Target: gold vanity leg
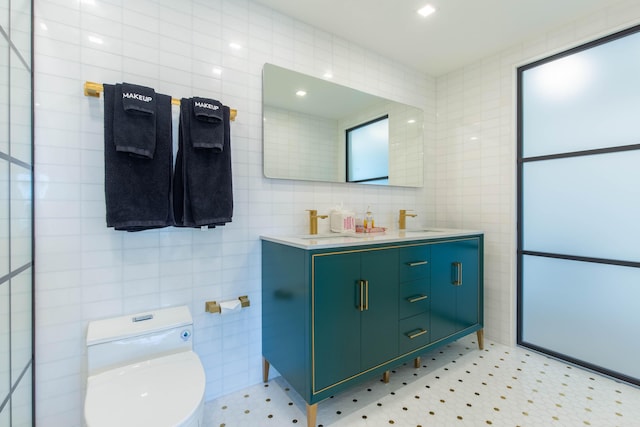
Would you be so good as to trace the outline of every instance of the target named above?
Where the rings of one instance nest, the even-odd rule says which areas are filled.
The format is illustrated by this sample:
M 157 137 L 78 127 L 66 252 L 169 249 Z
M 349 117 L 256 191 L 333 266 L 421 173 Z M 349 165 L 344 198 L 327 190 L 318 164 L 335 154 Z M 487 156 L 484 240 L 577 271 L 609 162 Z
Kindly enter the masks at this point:
M 389 383 L 390 379 L 390 371 L 388 370 L 383 373 L 382 379 L 384 383 Z
M 477 331 L 477 335 L 478 345 L 479 349 L 482 350 L 484 349 L 484 333 L 483 329 L 481 329 Z
M 421 360 L 420 356 L 419 356 L 414 359 L 414 368 L 420 368 L 421 364 Z
M 307 403 L 306 407 L 307 411 L 307 427 L 316 427 L 317 409 L 317 403 L 310 405 Z
M 268 382 L 269 372 L 270 365 L 266 358 L 263 357 L 263 382 Z

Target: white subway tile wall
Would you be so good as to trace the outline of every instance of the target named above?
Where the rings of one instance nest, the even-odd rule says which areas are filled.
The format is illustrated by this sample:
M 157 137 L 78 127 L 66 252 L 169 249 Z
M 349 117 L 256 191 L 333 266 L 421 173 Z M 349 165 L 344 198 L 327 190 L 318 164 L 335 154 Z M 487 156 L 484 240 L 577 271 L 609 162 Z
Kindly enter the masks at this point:
M 367 186 L 264 179 L 262 168 L 262 67 L 265 61 L 319 77 L 330 68 L 335 82 L 426 109 L 427 140 L 434 140 L 435 80 L 324 32 L 246 0 L 191 1 L 87 1 L 37 0 L 35 6 L 36 198 L 37 424 L 43 426 L 82 426 L 86 371 L 84 338 L 88 320 L 183 304 L 190 306 L 195 321 L 194 346 L 207 372 L 206 400 L 211 399 L 261 381 L 261 255 L 260 233 L 305 233 L 307 228 L 307 208 L 324 213 L 339 202 L 362 213 L 370 204 L 382 225 L 391 226 L 398 208 L 415 208 L 426 222 L 432 221 L 434 184 L 420 189 L 374 188 Z M 235 205 L 233 223 L 207 231 L 176 228 L 130 233 L 107 229 L 105 220 L 103 146 L 103 100 L 84 96 L 82 90 L 86 80 L 104 83 L 129 82 L 146 85 L 176 98 L 196 96 L 212 97 L 238 110 L 237 120 L 231 123 L 234 197 Z M 224 317 L 204 313 L 205 301 L 230 299 L 247 294 L 252 306 L 239 313 Z M 174 141 L 177 134 L 178 107 L 174 107 Z M 321 230 L 328 229 L 328 222 L 321 220 Z
M 640 18 L 640 8 L 635 1 L 624 1 L 601 17 L 595 15 L 576 21 L 574 25 L 437 79 L 426 76 L 345 40 L 247 0 L 182 1 L 66 0 L 35 0 L 35 101 L 36 313 L 37 425 L 45 427 L 81 427 L 86 374 L 84 337 L 88 320 L 182 304 L 189 305 L 195 320 L 194 346 L 207 371 L 206 397 L 207 401 L 261 381 L 260 234 L 304 233 L 307 228 L 306 208 L 324 213 L 339 202 L 361 213 L 370 205 L 380 226 L 396 227 L 398 209 L 413 209 L 420 215 L 410 220 L 422 224 L 486 230 L 485 309 L 487 338 L 510 344 L 514 336 L 515 256 L 515 65 L 624 25 Z M 127 82 L 146 85 L 177 98 L 195 96 L 213 97 L 238 110 L 238 119 L 231 124 L 234 198 L 235 204 L 233 223 L 207 231 L 171 228 L 134 233 L 118 232 L 106 228 L 103 185 L 103 100 L 83 96 L 81 87 L 86 80 L 106 83 Z M 425 184 L 423 188 L 390 188 L 266 179 L 262 171 L 262 140 L 261 71 L 265 61 L 318 77 L 330 68 L 337 83 L 425 109 Z M 248 294 L 252 307 L 225 317 L 204 313 L 204 301 L 229 299 Z M 174 140 L 177 130 L 177 110 L 174 106 Z M 328 231 L 328 222 L 320 221 L 320 231 Z

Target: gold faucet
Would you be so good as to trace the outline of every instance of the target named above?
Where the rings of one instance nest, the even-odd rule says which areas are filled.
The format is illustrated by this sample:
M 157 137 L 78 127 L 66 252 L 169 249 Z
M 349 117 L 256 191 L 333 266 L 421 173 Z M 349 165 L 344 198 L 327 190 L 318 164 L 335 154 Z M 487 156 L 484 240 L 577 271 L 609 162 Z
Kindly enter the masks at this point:
M 406 217 L 415 217 L 418 215 L 416 214 L 408 214 L 406 210 L 400 210 L 399 213 L 399 229 L 402 230 L 406 229 Z
M 314 235 L 318 233 L 318 218 L 323 219 L 328 217 L 328 215 L 319 215 L 317 214 L 317 210 L 308 210 L 309 214 L 309 234 Z

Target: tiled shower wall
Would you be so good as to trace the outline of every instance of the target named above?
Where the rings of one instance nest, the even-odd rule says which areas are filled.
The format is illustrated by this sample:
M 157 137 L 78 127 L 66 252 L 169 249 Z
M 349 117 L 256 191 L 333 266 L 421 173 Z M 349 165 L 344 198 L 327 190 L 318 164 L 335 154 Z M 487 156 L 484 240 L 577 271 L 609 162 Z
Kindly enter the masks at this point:
M 436 221 L 439 226 L 481 229 L 485 232 L 484 311 L 486 333 L 493 339 L 505 344 L 515 344 L 516 336 L 516 145 L 517 138 L 516 105 L 516 71 L 517 67 L 640 23 L 640 3 L 634 0 L 625 0 L 589 16 L 579 17 L 569 25 L 542 33 L 538 37 L 448 74 L 437 79 L 436 97 L 437 101 L 436 174 Z
M 37 425 L 44 426 L 81 426 L 86 373 L 84 338 L 88 320 L 182 304 L 189 304 L 195 321 L 195 349 L 203 361 L 207 373 L 206 400 L 261 381 L 260 233 L 305 233 L 307 225 L 306 209 L 317 209 L 323 214 L 339 202 L 362 213 L 370 204 L 379 224 L 391 226 L 399 208 L 416 209 L 425 225 L 434 220 L 434 166 L 427 160 L 424 189 L 408 189 L 264 179 L 262 171 L 261 69 L 265 61 L 319 77 L 331 68 L 335 82 L 425 109 L 426 141 L 435 138 L 435 80 L 357 46 L 246 0 L 159 1 L 91 0 L 35 0 L 35 63 L 36 295 Z M 175 98 L 195 96 L 213 97 L 238 110 L 237 120 L 231 123 L 235 212 L 232 224 L 206 231 L 176 228 L 130 233 L 106 229 L 103 181 L 103 100 L 82 96 L 84 81 L 111 83 L 125 81 L 150 86 Z M 239 313 L 223 317 L 204 313 L 204 301 L 233 299 L 248 293 L 252 306 Z M 427 144 L 426 159 L 433 159 L 434 147 Z M 177 130 L 178 108 L 174 106 L 174 134 Z M 321 231 L 328 228 L 327 221 L 320 221 Z

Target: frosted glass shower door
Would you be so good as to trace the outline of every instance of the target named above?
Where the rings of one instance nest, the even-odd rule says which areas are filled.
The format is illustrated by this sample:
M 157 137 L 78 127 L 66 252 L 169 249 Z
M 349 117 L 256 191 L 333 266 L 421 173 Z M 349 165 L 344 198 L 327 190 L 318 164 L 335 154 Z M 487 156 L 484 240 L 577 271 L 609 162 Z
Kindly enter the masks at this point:
M 598 366 L 627 377 L 640 378 L 640 365 L 637 358 L 640 353 L 640 341 L 631 337 L 637 336 L 637 327 L 640 323 L 640 313 L 637 302 L 640 269 L 613 265 L 531 256 L 524 256 L 522 266 L 528 285 L 523 289 L 524 313 L 523 336 L 527 342 L 556 353 L 569 356 L 591 366 Z
M 518 69 L 519 107 L 518 200 L 518 343 L 636 384 L 640 385 L 639 342 L 635 338 L 640 319 L 640 195 L 640 66 L 640 26 Z

